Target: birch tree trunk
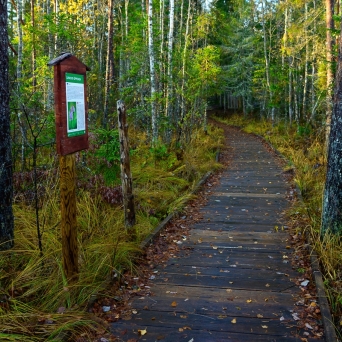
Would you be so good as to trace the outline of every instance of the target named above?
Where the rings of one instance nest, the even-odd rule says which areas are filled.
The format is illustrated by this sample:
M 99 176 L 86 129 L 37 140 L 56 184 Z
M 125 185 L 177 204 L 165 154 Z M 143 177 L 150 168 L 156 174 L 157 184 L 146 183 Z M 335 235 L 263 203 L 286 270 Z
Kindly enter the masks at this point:
M 158 138 L 158 124 L 157 120 L 156 97 L 156 90 L 155 67 L 155 57 L 154 50 L 153 27 L 153 0 L 148 0 L 148 46 L 150 66 L 150 81 L 151 103 L 151 110 L 152 132 L 152 143 L 153 145 L 157 142 Z
M 114 32 L 113 25 L 113 19 L 114 13 L 113 15 L 114 0 L 108 0 L 108 26 L 107 49 L 106 65 L 105 86 L 105 90 L 104 109 L 102 127 L 106 128 L 108 122 L 108 118 L 109 102 L 111 88 L 114 82 L 114 64 L 113 41 L 113 36 Z
M 9 102 L 10 98 L 9 85 L 9 64 L 8 53 L 7 6 L 7 0 L 0 0 L 0 86 L 0 130 L 1 134 L 0 145 L 0 187 L 1 191 L 0 202 L 0 250 L 6 250 L 13 247 L 14 231 L 14 220 L 12 206 L 13 194 L 12 171 L 12 157 L 11 144 L 10 121 L 10 111 Z
M 271 115 L 272 125 L 274 122 L 274 107 L 272 103 L 273 99 L 273 93 L 271 88 L 270 77 L 270 64 L 268 52 L 267 41 L 267 37 L 265 23 L 265 8 L 267 3 L 266 0 L 262 0 L 261 2 L 262 6 L 262 21 L 263 37 L 264 57 L 265 62 L 265 66 L 266 84 L 268 89 L 269 95 L 269 103 L 270 101 L 272 107 L 271 110 Z
M 168 82 L 166 98 L 166 114 L 171 122 L 173 114 L 172 107 L 173 85 L 172 64 L 173 52 L 174 30 L 174 7 L 175 5 L 174 0 L 170 0 L 169 24 L 168 41 L 168 54 L 167 65 L 168 69 L 167 74 L 167 82 Z
M 326 100 L 327 104 L 326 123 L 326 150 L 328 150 L 328 143 L 329 139 L 330 129 L 332 110 L 332 97 L 333 75 L 332 65 L 333 59 L 333 42 L 332 31 L 334 28 L 333 13 L 334 15 L 334 0 L 325 0 L 326 8 L 326 49 L 327 71 L 327 93 Z
M 35 1 L 33 0 L 31 0 L 31 15 L 32 35 L 32 53 L 31 57 L 32 63 L 32 85 L 35 91 L 36 83 L 36 48 L 35 29 Z
M 189 35 L 189 30 L 191 15 L 191 0 L 189 0 L 188 5 L 188 9 L 186 25 L 184 42 L 184 46 L 182 58 L 182 77 L 181 96 L 182 96 L 181 103 L 181 122 L 183 121 L 185 114 L 185 100 L 184 96 L 185 82 L 186 82 L 185 77 L 186 64 Z
M 308 73 L 309 53 L 309 46 L 307 30 L 306 24 L 308 19 L 308 5 L 306 1 L 305 3 L 305 21 L 304 30 L 305 50 L 305 56 L 304 77 L 303 93 L 302 106 L 302 113 L 303 117 L 308 118 L 307 111 L 307 100 L 308 80 Z

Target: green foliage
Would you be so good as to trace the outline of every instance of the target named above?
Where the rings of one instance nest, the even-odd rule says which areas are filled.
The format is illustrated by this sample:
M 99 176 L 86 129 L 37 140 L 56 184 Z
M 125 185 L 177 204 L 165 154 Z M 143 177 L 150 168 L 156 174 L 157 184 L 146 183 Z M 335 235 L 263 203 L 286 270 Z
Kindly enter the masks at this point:
M 118 130 L 97 129 L 94 133 L 94 136 L 97 138 L 91 143 L 94 145 L 89 155 L 90 159 L 89 161 L 94 170 L 95 174 L 102 174 L 107 185 L 113 185 L 117 183 L 119 179 L 120 165 L 120 148 L 119 135 Z

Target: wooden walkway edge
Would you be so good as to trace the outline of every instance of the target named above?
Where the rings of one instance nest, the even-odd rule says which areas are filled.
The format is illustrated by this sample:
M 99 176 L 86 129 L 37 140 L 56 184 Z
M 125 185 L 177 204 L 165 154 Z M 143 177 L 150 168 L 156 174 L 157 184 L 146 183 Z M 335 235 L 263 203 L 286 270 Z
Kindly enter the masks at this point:
M 315 314 L 305 327 L 299 327 L 300 313 L 303 307 L 318 307 L 314 298 L 306 298 L 303 303 L 301 294 L 305 288 L 305 281 L 298 283 L 299 273 L 292 268 L 290 260 L 291 249 L 286 224 L 282 219 L 282 212 L 290 205 L 286 199 L 288 186 L 283 177 L 281 168 L 273 156 L 258 138 L 231 128 L 227 144 L 232 147 L 234 156 L 228 169 L 222 174 L 219 185 L 211 188 L 208 203 L 201 210 L 203 219 L 192 225 L 190 235 L 178 242 L 182 247 L 180 252 L 176 254 L 163 265 L 159 265 L 154 271 L 150 283 L 152 295 L 142 297 L 138 296 L 131 302 L 132 314 L 129 320 L 119 320 L 111 325 L 112 334 L 118 337 L 118 341 L 185 341 L 189 342 L 208 341 L 278 341 L 325 341 L 314 329 L 317 325 Z

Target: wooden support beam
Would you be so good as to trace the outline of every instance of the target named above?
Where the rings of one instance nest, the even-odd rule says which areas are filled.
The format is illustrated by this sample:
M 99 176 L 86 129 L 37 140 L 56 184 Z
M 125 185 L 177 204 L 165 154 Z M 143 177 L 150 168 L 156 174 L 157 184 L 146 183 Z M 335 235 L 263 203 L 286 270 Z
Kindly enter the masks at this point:
M 77 232 L 76 207 L 76 197 L 75 174 L 75 154 L 69 154 L 64 156 L 59 156 L 60 168 L 60 182 L 61 204 L 61 219 L 63 264 L 65 275 L 69 282 L 77 281 L 78 275 L 78 255 Z

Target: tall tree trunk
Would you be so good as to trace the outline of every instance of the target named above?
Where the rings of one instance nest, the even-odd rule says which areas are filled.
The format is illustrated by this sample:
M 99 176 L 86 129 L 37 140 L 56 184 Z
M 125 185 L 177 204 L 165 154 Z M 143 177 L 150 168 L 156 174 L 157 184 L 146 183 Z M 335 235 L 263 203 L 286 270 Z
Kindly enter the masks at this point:
M 114 13 L 113 9 L 114 5 L 114 0 L 108 0 L 108 33 L 106 65 L 105 86 L 105 90 L 104 109 L 102 126 L 105 128 L 108 122 L 108 118 L 109 102 L 111 89 L 114 82 L 114 64 L 113 41 L 113 36 L 114 32 L 113 25 L 113 21 Z
M 167 68 L 168 66 L 167 74 L 167 85 L 166 106 L 167 116 L 171 124 L 173 114 L 172 111 L 172 106 L 173 86 L 173 82 L 172 67 L 173 59 L 172 61 L 173 56 L 173 52 L 174 30 L 174 4 L 175 6 L 174 0 L 170 0 L 169 24 L 168 41 L 168 51 Z
M 305 49 L 305 56 L 304 77 L 303 93 L 302 106 L 302 113 L 303 117 L 308 118 L 307 111 L 307 100 L 308 80 L 308 73 L 309 53 L 309 45 L 306 25 L 304 29 Z M 307 23 L 308 17 L 308 5 L 306 1 L 305 3 L 305 24 Z
M 150 78 L 151 100 L 151 110 L 152 132 L 152 143 L 153 145 L 157 142 L 158 138 L 158 124 L 157 120 L 156 95 L 156 90 L 155 67 L 155 56 L 154 51 L 153 28 L 153 0 L 149 0 L 148 3 L 148 46 L 150 66 Z
M 55 23 L 56 27 L 58 26 L 59 22 L 58 23 L 59 9 L 59 0 L 54 0 L 54 7 L 55 19 Z M 57 30 L 54 37 L 54 48 L 55 52 L 57 52 L 59 47 L 58 45 L 59 45 Z
M 325 187 L 323 198 L 321 233 L 322 238 L 328 232 L 341 235 L 342 231 L 342 166 L 342 104 L 342 41 L 340 37 L 339 46 L 338 69 L 336 79 L 334 100 L 333 101 L 333 108 L 331 122 L 331 129 L 329 139 L 329 145 L 327 167 L 327 171 Z
M 325 5 L 326 3 L 326 49 L 327 71 L 327 95 L 326 99 L 327 103 L 326 124 L 326 150 L 328 149 L 328 145 L 330 129 L 332 110 L 332 98 L 333 76 L 333 71 L 332 67 L 333 59 L 333 42 L 332 31 L 334 28 L 334 22 L 333 18 L 334 10 L 334 0 L 326 0 Z
M 189 31 L 191 16 L 191 0 L 189 0 L 188 5 L 188 9 L 186 25 L 185 31 L 184 46 L 182 58 L 182 78 L 181 97 L 182 95 L 181 104 L 181 122 L 183 121 L 185 114 L 185 104 L 186 100 L 184 94 L 185 88 L 185 84 L 186 80 L 185 77 L 186 65 L 187 53 L 189 38 Z
M 17 19 L 18 41 L 18 54 L 16 74 L 17 78 L 17 98 L 18 106 L 19 110 L 17 114 L 18 116 L 18 121 L 20 125 L 21 135 L 22 133 L 21 146 L 21 170 L 23 171 L 26 166 L 26 148 L 27 132 L 25 124 L 21 119 L 21 112 L 20 108 L 22 107 L 23 103 L 21 103 L 21 91 L 22 77 L 23 55 L 23 33 L 22 24 L 23 22 L 22 17 L 23 9 L 22 4 L 22 0 L 17 0 Z
M 0 187 L 1 191 L 0 202 L 0 250 L 5 250 L 13 247 L 14 231 L 14 220 L 12 206 L 13 193 L 12 172 L 12 159 L 10 125 L 10 114 L 9 101 L 10 97 L 9 88 L 9 70 L 8 47 L 7 12 L 7 0 L 0 0 L 0 86 L 0 130 L 1 134 L 0 145 Z
M 47 101 L 47 109 L 49 110 L 53 108 L 54 99 L 53 86 L 53 82 L 52 78 L 48 80 L 48 91 L 47 89 L 48 94 Z M 51 32 L 49 32 L 48 35 L 48 52 L 49 60 L 52 60 L 54 57 L 54 51 L 53 36 Z M 50 17 L 52 13 L 52 8 L 50 0 L 47 0 L 46 5 L 46 13 L 48 17 Z
M 35 7 L 35 1 L 33 0 L 31 0 L 31 15 L 32 35 L 32 53 L 31 57 L 32 61 L 32 82 L 33 90 L 35 90 L 36 84 L 36 48 L 35 29 L 35 10 L 34 5 Z
M 269 95 L 269 101 L 271 104 L 271 115 L 272 125 L 274 121 L 274 107 L 272 101 L 273 103 L 273 94 L 271 86 L 270 77 L 270 63 L 268 51 L 267 41 L 267 37 L 265 19 L 266 4 L 267 4 L 266 0 L 262 0 L 261 2 L 262 6 L 262 20 L 263 38 L 264 56 L 265 66 L 266 84 L 268 89 Z
M 292 125 L 293 115 L 292 95 L 292 78 L 293 80 L 292 72 L 292 68 L 291 57 L 289 57 L 289 72 L 288 79 L 289 77 L 288 87 L 289 91 L 288 92 L 288 104 L 289 122 L 290 126 Z

